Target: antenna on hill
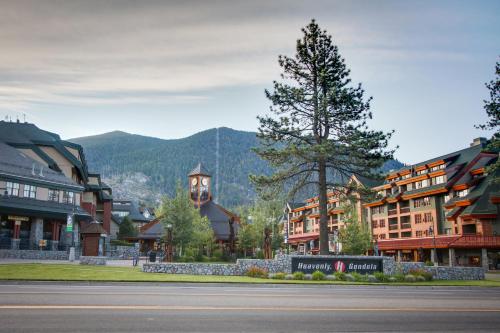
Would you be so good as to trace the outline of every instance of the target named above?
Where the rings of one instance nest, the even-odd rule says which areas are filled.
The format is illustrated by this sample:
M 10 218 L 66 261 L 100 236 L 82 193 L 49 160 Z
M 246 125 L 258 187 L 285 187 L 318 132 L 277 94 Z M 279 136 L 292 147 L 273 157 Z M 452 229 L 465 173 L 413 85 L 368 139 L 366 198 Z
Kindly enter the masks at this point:
M 216 167 L 215 192 L 216 194 L 215 199 L 215 203 L 218 203 L 219 195 L 219 129 L 217 126 L 216 131 Z

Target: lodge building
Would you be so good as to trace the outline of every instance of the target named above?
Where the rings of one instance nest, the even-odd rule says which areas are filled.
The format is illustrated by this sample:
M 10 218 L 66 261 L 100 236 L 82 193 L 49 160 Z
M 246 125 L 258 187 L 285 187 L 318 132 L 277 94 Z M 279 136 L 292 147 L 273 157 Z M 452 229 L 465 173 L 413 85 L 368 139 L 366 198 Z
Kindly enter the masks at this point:
M 0 121 L 0 249 L 21 249 L 65 250 L 71 245 L 80 246 L 80 232 L 94 222 L 101 222 L 103 230 L 108 234 L 110 229 L 112 198 L 112 189 L 101 181 L 99 174 L 89 173 L 82 146 L 63 140 L 56 134 L 42 130 L 30 123 Z M 67 226 L 69 216 L 73 217 L 69 222 L 71 226 Z
M 369 202 L 357 202 L 358 216 L 358 223 L 366 223 L 372 234 L 374 247 L 383 254 L 395 256 L 399 261 L 430 261 L 446 265 L 487 266 L 491 268 L 498 268 L 500 252 L 500 217 L 499 213 L 500 193 L 499 185 L 491 181 L 499 175 L 486 174 L 486 167 L 496 161 L 498 153 L 485 151 L 486 140 L 481 138 L 475 140 L 468 148 L 391 172 L 381 181 L 352 176 L 351 180 L 377 193 L 376 199 Z M 319 215 L 317 198 L 310 198 L 303 204 L 291 204 L 286 207 L 287 218 L 284 228 L 284 233 L 293 249 L 303 253 L 316 253 L 319 247 Z M 332 233 L 345 225 L 342 220 L 342 199 L 333 193 L 328 193 L 328 231 Z

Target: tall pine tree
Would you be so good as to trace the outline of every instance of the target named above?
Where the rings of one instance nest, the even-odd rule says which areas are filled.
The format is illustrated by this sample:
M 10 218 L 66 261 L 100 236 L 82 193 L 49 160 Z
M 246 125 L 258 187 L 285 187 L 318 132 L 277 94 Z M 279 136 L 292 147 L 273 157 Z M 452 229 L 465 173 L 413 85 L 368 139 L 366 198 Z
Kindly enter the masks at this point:
M 327 191 L 344 187 L 349 177 L 353 174 L 371 177 L 372 172 L 393 156 L 393 150 L 386 149 L 392 133 L 369 130 L 365 121 L 372 117 L 370 110 L 370 99 L 363 99 L 364 91 L 360 85 L 352 86 L 347 67 L 331 37 L 313 20 L 303 30 L 303 38 L 297 41 L 295 57 L 279 56 L 279 64 L 282 69 L 282 82 L 274 81 L 274 91 L 266 91 L 266 96 L 271 101 L 270 114 L 259 118 L 260 124 L 258 136 L 262 145 L 254 150 L 264 159 L 268 160 L 276 171 L 270 176 L 250 176 L 260 191 L 271 188 L 289 189 L 289 195 L 293 195 L 302 188 L 309 185 L 316 186 L 319 196 L 320 224 L 320 254 L 328 254 L 328 238 Z

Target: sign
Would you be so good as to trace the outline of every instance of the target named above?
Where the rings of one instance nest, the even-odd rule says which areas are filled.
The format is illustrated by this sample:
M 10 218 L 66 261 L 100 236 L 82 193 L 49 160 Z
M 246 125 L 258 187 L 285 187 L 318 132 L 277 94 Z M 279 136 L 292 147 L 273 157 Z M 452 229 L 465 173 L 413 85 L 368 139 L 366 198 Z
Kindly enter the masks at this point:
M 67 217 L 66 233 L 67 232 L 72 232 L 73 230 L 73 220 L 72 216 L 68 214 Z
M 305 254 L 305 245 L 303 244 L 299 244 L 298 247 L 298 253 Z
M 47 240 L 39 240 L 39 247 L 46 247 L 47 245 Z
M 8 220 L 23 221 L 29 221 L 29 217 L 21 216 L 10 216 L 9 214 L 8 219 Z
M 310 274 L 316 271 L 320 271 L 326 274 L 333 274 L 336 272 L 342 272 L 349 273 L 356 272 L 362 274 L 371 274 L 375 272 L 382 272 L 383 268 L 382 259 L 376 258 L 371 259 L 366 257 L 362 258 L 348 258 L 331 256 L 331 257 L 320 258 L 306 257 L 303 258 L 299 257 L 292 257 L 292 273 L 298 271 Z

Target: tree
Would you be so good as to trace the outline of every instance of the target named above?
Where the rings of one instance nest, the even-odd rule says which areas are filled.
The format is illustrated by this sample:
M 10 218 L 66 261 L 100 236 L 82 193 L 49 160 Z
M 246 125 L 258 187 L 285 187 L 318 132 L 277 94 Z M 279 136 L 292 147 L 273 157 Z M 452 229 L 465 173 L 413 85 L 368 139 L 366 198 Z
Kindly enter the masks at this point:
M 211 226 L 210 222 L 207 217 L 202 217 L 198 214 L 193 220 L 193 233 L 191 238 L 188 244 L 189 247 L 197 249 L 199 255 L 203 255 L 203 250 L 206 249 L 207 254 L 210 255 L 212 251 L 213 247 L 215 243 L 215 235 Z
M 392 134 L 367 129 L 367 120 L 371 118 L 370 105 L 371 98 L 364 100 L 364 91 L 360 84 L 353 87 L 349 78 L 350 73 L 331 37 L 313 21 L 303 30 L 303 38 L 297 41 L 295 57 L 279 56 L 279 64 L 283 71 L 282 82 L 275 81 L 273 92 L 266 90 L 266 96 L 271 102 L 270 115 L 258 117 L 260 123 L 258 135 L 262 146 L 254 149 L 260 157 L 270 162 L 275 171 L 271 176 L 252 175 L 251 179 L 259 191 L 266 192 L 287 189 L 290 197 L 306 186 L 315 186 L 319 196 L 320 224 L 320 254 L 328 254 L 327 203 L 327 190 L 339 190 L 346 186 L 347 179 L 353 174 L 369 177 L 387 160 L 392 158 L 394 150 L 387 150 L 388 142 Z
M 198 209 L 195 208 L 189 197 L 188 191 L 182 188 L 179 180 L 177 183 L 175 197 L 171 198 L 166 196 L 162 198 L 162 202 L 156 214 L 160 217 L 161 221 L 165 227 L 171 223 L 172 227 L 173 244 L 178 250 L 179 255 L 182 255 L 184 248 L 198 241 L 203 242 L 207 240 L 209 235 L 205 238 L 199 235 L 199 231 L 195 228 L 201 228 L 208 233 L 208 229 L 206 227 L 208 221 L 203 221 Z M 195 238 L 199 236 L 201 238 Z
M 490 100 L 485 100 L 483 108 L 484 108 L 489 119 L 485 124 L 475 126 L 484 130 L 493 130 L 494 132 L 490 143 L 487 148 L 488 150 L 497 152 L 500 151 L 500 63 L 496 62 L 496 78 L 485 84 L 490 94 Z M 500 168 L 500 159 L 498 159 L 494 164 L 487 168 L 487 172 L 494 175 Z M 493 182 L 500 183 L 500 177 L 495 177 Z
M 356 208 L 354 204 L 357 199 L 353 197 L 348 197 L 343 208 L 344 211 L 343 216 L 345 227 L 339 231 L 339 240 L 342 245 L 342 250 L 345 254 L 356 255 L 365 254 L 371 247 L 371 236 L 365 223 L 359 221 Z
M 119 239 L 123 239 L 129 237 L 135 237 L 137 234 L 137 230 L 132 221 L 128 216 L 125 216 L 122 220 L 122 222 L 119 227 L 118 236 Z
M 242 221 L 240 224 L 240 227 L 238 233 L 238 239 L 237 246 L 239 250 L 243 252 L 243 255 L 246 259 L 246 254 L 248 249 L 253 249 L 255 242 L 255 233 L 254 229 L 252 225 Z

